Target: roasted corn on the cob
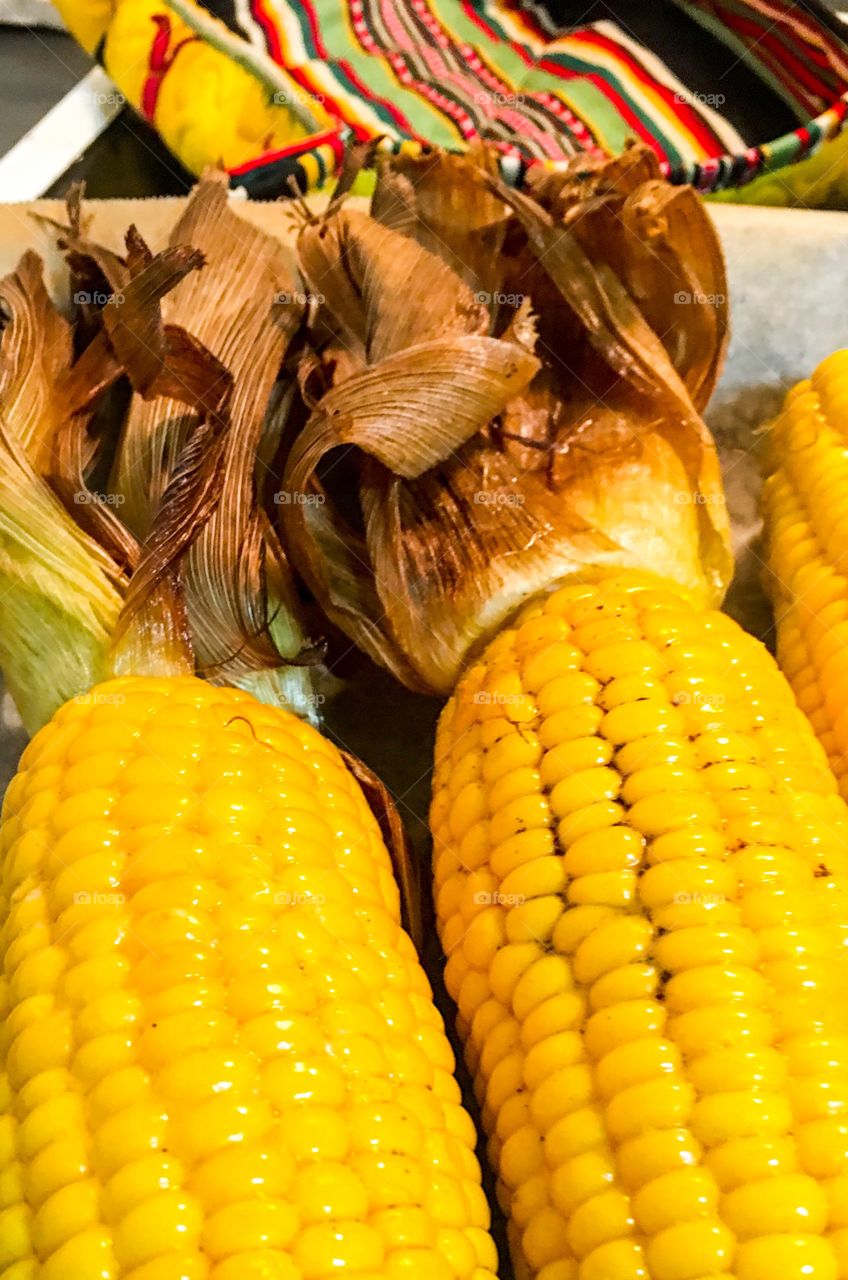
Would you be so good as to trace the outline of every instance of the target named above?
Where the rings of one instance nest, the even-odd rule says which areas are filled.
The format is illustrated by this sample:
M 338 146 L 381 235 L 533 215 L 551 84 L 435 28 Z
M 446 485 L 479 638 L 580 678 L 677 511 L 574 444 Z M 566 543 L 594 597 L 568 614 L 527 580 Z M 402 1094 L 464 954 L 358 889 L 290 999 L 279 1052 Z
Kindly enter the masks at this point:
M 375 779 L 285 707 L 287 688 L 312 701 L 310 663 L 279 545 L 255 502 L 254 459 L 276 370 L 300 316 L 275 311 L 280 248 L 232 214 L 224 185 L 213 179 L 194 193 L 172 247 L 154 259 L 137 233 L 129 233 L 127 260 L 91 245 L 73 224 L 65 233 L 75 271 L 110 273 L 121 300 L 83 318 L 77 362 L 69 325 L 53 310 L 32 255 L 0 287 L 6 323 L 0 344 L 0 592 L 3 664 L 34 736 L 6 795 L 0 838 L 0 1278 L 14 1280 L 492 1280 L 497 1261 L 475 1150 L 476 1128 L 462 1107 L 450 1044 L 402 916 L 382 819 L 395 845 L 398 824 Z M 121 488 L 93 491 L 87 477 L 100 458 L 87 420 L 93 396 L 125 369 L 152 403 L 144 413 L 134 398 L 113 471 Z M 203 262 L 182 237 L 205 244 L 206 271 L 160 321 L 158 297 Z M 204 342 L 183 327 L 200 310 Z M 296 660 L 282 682 L 283 652 Z
M 412 943 L 399 924 L 398 891 L 376 821 L 336 749 L 297 717 L 195 678 L 124 678 L 101 685 L 67 704 L 31 742 L 7 794 L 2 825 L 2 1032 L 0 1036 L 0 1277 L 10 1280 L 308 1280 L 351 1274 L 398 1280 L 449 1280 L 492 1275 L 496 1260 L 474 1149 L 475 1128 L 461 1105 L 450 1048 Z
M 447 962 L 446 983 L 455 1000 L 517 1256 L 537 1280 L 769 1280 L 834 1280 L 848 1275 L 848 1017 L 845 1007 L 848 865 L 846 812 L 820 747 L 769 655 L 725 615 L 695 611 L 675 591 L 625 577 L 570 585 L 529 606 L 464 674 L 439 723 L 432 815 L 438 920 Z
M 774 603 L 778 660 L 823 744 L 844 796 L 848 799 L 848 566 L 844 561 L 848 529 L 848 456 L 845 445 L 845 430 L 848 419 L 848 352 L 841 350 L 822 362 L 809 380 L 800 383 L 787 395 L 784 407 L 767 431 L 763 454 L 766 473 L 762 497 L 768 571 L 766 580 Z
M 722 362 L 726 288 L 716 238 L 694 194 L 662 187 L 652 159 L 633 151 L 619 163 L 530 176 L 537 201 L 442 156 L 381 166 L 369 220 L 343 211 L 301 232 L 301 269 L 326 295 L 304 379 L 317 403 L 288 460 L 292 480 L 323 495 L 320 521 L 293 507 L 282 513 L 294 555 L 333 618 L 407 684 L 450 695 L 438 729 L 432 811 L 437 914 L 450 990 L 488 1136 L 518 1280 L 848 1280 L 848 813 L 822 749 L 770 655 L 728 618 L 715 612 L 732 569 L 716 451 L 699 417 Z M 317 463 L 331 447 L 359 445 L 360 542 L 350 536 L 350 498 Z M 431 389 L 424 379 L 441 343 L 469 352 L 465 365 Z M 418 290 L 418 306 L 380 305 L 380 276 Z

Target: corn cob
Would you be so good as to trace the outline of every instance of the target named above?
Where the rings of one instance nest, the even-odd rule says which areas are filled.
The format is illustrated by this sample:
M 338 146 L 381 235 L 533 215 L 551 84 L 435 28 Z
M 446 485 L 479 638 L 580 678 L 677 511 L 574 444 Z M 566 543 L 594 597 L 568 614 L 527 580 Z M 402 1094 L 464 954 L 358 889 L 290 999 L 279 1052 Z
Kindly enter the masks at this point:
M 848 576 L 844 573 L 845 529 L 844 511 L 848 490 L 848 464 L 845 453 L 844 426 L 846 415 L 844 389 L 848 383 L 848 352 L 840 351 L 823 361 L 809 380 L 800 383 L 787 395 L 783 410 L 769 427 L 763 456 L 766 475 L 762 495 L 768 575 L 766 580 L 775 608 L 778 660 L 826 750 L 844 797 L 848 798 L 848 647 Z
M 626 577 L 570 585 L 527 607 L 464 674 L 439 723 L 432 813 L 437 911 L 446 971 L 486 1127 L 521 1274 L 543 1280 L 764 1280 L 848 1277 L 848 1014 L 846 1010 L 846 813 L 821 749 L 771 658 L 725 615 L 695 611 L 677 592 Z
M 0 828 L 0 1277 L 4 1280 L 323 1280 L 492 1280 L 497 1260 L 475 1151 L 476 1131 L 461 1102 L 450 1044 L 401 914 L 390 854 L 358 778 L 378 792 L 376 781 L 284 706 L 286 689 L 314 699 L 306 656 L 281 680 L 281 655 L 268 657 L 268 634 L 288 636 L 292 656 L 308 655 L 277 543 L 252 500 L 252 455 L 266 406 L 221 360 L 263 350 L 266 397 L 297 317 L 274 318 L 275 256 L 227 207 L 225 189 L 215 181 L 202 185 L 186 212 L 186 225 L 211 242 L 205 307 L 229 312 L 205 334 L 219 356 L 157 313 L 163 282 L 199 263 L 197 254 L 178 246 L 154 259 L 135 233 L 125 262 L 68 231 L 77 266 L 92 255 L 122 291 L 120 322 L 107 310 L 77 365 L 44 380 L 44 410 L 28 436 L 9 391 L 43 367 L 32 351 L 52 310 L 33 259 L 0 288 L 9 322 L 0 349 L 0 580 L 5 609 L 2 651 L 18 698 L 35 733 L 6 796 Z M 144 547 L 86 484 L 88 376 L 97 389 L 126 369 L 136 382 L 138 349 L 154 408 L 142 433 L 135 404 L 122 440 L 138 450 L 133 467 L 115 468 L 134 485 L 134 516 L 150 517 Z M 194 643 L 200 636 L 219 685 L 194 677 Z M 184 433 L 184 448 L 164 439 L 157 408 Z M 72 659 L 54 658 L 47 639 L 74 636 Z M 227 288 L 228 254 L 243 265 Z M 103 543 L 73 522 L 84 516 Z M 38 355 L 59 349 L 49 338 Z
M 722 361 L 725 284 L 716 241 L 693 194 L 662 189 L 653 160 L 635 152 L 609 165 L 535 177 L 535 201 L 442 157 L 388 162 L 379 169 L 370 221 L 340 214 L 301 232 L 301 270 L 327 297 L 304 382 L 323 366 L 329 384 L 288 458 L 292 484 L 322 493 L 321 524 L 292 508 L 282 514 L 291 549 L 322 603 L 353 638 L 409 685 L 450 695 L 438 728 L 431 820 L 437 917 L 451 992 L 496 1174 L 518 1280 L 848 1280 L 848 936 L 848 813 L 822 749 L 773 659 L 731 620 L 716 611 L 732 569 L 716 451 L 699 417 Z M 513 357 L 499 389 L 493 359 L 484 401 L 468 369 L 429 394 L 435 426 L 428 431 L 426 369 L 392 398 L 402 361 L 415 371 L 449 331 L 453 347 L 483 334 Z M 351 549 L 349 488 L 335 490 L 317 461 L 332 448 L 353 443 L 369 456 L 358 472 L 362 538 Z M 395 294 L 381 313 L 374 282 L 382 274 L 419 288 L 418 309 L 404 296 L 407 347 L 398 352 Z M 409 440 L 410 399 L 418 410 L 415 450 Z
M 105 683 L 65 705 L 29 745 L 6 797 L 2 829 L 2 1147 L 0 1151 L 0 1277 L 45 1280 L 313 1280 L 338 1273 L 415 1279 L 490 1276 L 496 1262 L 474 1149 L 475 1129 L 461 1105 L 449 1046 L 414 948 L 399 922 L 398 891 L 376 822 L 338 752 L 310 726 L 239 691 L 215 688 L 194 678 L 125 678 Z

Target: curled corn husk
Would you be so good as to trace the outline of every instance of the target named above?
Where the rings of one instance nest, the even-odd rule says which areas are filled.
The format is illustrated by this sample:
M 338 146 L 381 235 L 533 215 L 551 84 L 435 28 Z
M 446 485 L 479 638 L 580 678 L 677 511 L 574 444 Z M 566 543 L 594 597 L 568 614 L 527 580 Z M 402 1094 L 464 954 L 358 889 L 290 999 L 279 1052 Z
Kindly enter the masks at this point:
M 490 155 L 398 157 L 381 161 L 369 217 L 336 204 L 321 221 L 307 221 L 297 245 L 300 269 L 317 305 L 300 381 L 312 413 L 289 453 L 285 485 L 303 497 L 282 510 L 289 549 L 329 616 L 410 687 L 446 694 L 470 653 L 530 596 L 586 569 L 634 567 L 674 580 L 704 605 L 720 601 L 731 572 L 727 518 L 714 446 L 699 415 L 718 377 L 728 335 L 724 266 L 714 231 L 695 193 L 661 182 L 654 157 L 636 149 L 613 161 L 541 177 L 532 195 L 510 191 L 497 182 Z M 352 456 L 340 467 L 336 451 L 347 446 Z
M 49 302 L 38 258 L 29 254 L 0 287 L 5 326 L 0 341 L 0 657 L 29 730 L 39 727 L 61 704 L 113 673 L 173 674 L 198 670 L 208 678 L 248 684 L 259 699 L 313 715 L 316 702 L 308 700 L 316 651 L 304 644 L 289 570 L 271 522 L 261 505 L 265 471 L 279 443 L 280 414 L 268 412 L 281 359 L 301 324 L 291 274 L 280 256 L 230 213 L 217 178 L 197 190 L 168 248 L 154 255 L 132 227 L 126 234 L 126 256 L 119 257 L 85 238 L 79 197 L 70 200 L 69 226 L 60 228 L 74 278 L 110 302 L 83 310 L 72 327 Z M 401 889 L 404 922 L 419 945 L 422 940 L 421 901 L 403 825 L 389 792 L 360 760 L 344 752 L 345 764 L 362 787 L 386 839 Z M 120 424 L 116 402 L 108 404 L 102 431 L 94 420 L 106 393 L 127 378 L 137 399 L 113 457 Z M 125 491 L 107 483 L 110 471 L 132 485 L 141 537 L 124 523 Z M 206 285 L 193 289 L 193 306 L 163 307 L 163 300 L 206 272 Z M 210 674 L 201 653 L 232 641 L 237 648 Z M 122 451 L 130 447 L 143 476 L 130 476 Z M 241 258 L 258 255 L 262 288 Z M 205 254 L 209 245 L 219 256 L 207 273 Z M 169 434 L 170 413 L 180 416 L 179 429 Z M 285 379 L 276 400 L 293 397 Z M 241 254 L 227 244 L 238 236 Z
M 272 524 L 260 503 L 265 476 L 257 475 L 257 451 L 266 433 L 266 413 L 283 357 L 301 322 L 290 265 L 277 241 L 240 221 L 227 207 L 225 184 L 213 176 L 194 193 L 168 247 L 154 255 L 134 228 L 128 229 L 123 257 L 87 239 L 78 193 L 69 202 L 68 225 L 57 229 L 74 281 L 107 303 L 82 307 L 72 323 L 58 313 L 45 291 L 39 259 L 29 254 L 0 287 L 6 326 L 0 338 L 0 604 L 3 666 L 28 728 L 35 728 L 72 694 L 86 690 L 109 673 L 200 671 L 210 678 L 260 687 L 262 696 L 314 715 L 309 649 L 300 626 L 292 579 Z M 107 396 L 128 380 L 133 392 L 122 431 L 120 396 L 101 414 Z M 45 645 L 56 654 L 55 664 L 44 664 Z

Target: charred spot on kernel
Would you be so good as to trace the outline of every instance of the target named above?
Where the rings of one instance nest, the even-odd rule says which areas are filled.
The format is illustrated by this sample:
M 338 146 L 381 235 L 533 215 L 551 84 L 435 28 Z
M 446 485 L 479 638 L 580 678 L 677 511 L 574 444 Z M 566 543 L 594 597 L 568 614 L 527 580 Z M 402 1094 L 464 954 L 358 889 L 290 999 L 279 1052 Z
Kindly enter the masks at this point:
M 819 878 L 828 877 L 833 874 L 825 864 L 820 862 L 815 869 L 814 873 L 814 877 Z

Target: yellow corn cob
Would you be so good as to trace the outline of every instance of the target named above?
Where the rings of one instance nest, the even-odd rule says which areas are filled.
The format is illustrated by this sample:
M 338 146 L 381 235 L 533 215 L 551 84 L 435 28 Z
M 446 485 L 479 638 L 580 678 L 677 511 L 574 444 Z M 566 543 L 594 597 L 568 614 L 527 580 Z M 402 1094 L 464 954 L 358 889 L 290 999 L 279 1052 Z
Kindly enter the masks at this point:
M 34 254 L 0 284 L 4 315 L 0 401 L 0 657 L 29 729 L 38 729 L 5 796 L 0 838 L 0 1280 L 493 1280 L 496 1253 L 474 1148 L 476 1135 L 454 1078 L 452 1052 L 411 939 L 404 932 L 391 858 L 369 799 L 399 847 L 396 818 L 368 771 L 283 707 L 314 708 L 311 662 L 283 552 L 254 501 L 250 460 L 285 343 L 300 321 L 271 306 L 283 270 L 276 247 L 234 218 L 220 182 L 210 178 L 188 202 L 177 246 L 153 258 L 136 233 L 128 233 L 128 261 L 95 254 L 124 290 L 117 348 L 110 347 L 108 315 L 73 369 L 71 331 L 50 305 Z M 91 491 L 86 478 L 97 470 L 84 406 L 125 364 L 151 402 L 145 415 L 134 400 L 113 464 L 125 490 Z M 182 240 L 199 240 L 208 252 L 202 281 L 163 325 L 157 297 L 204 260 Z M 179 323 L 197 314 L 228 367 Z M 243 688 L 218 687 L 194 677 L 197 668 Z
M 9 1280 L 307 1280 L 338 1274 L 401 1280 L 486 1280 L 497 1265 L 469 1118 L 460 1104 L 450 1048 L 412 943 L 399 924 L 399 900 L 388 854 L 365 798 L 334 747 L 298 718 L 235 690 L 216 688 L 193 678 L 125 677 L 66 704 L 29 745 L 7 795 L 2 830 L 2 952 L 4 965 L 0 1062 L 0 1277 Z
M 845 445 L 848 428 L 848 351 L 839 351 L 823 362 L 808 381 L 800 382 L 788 395 L 783 409 L 769 430 L 765 455 L 766 476 L 762 498 L 769 572 L 768 583 L 775 606 L 778 660 L 825 747 L 844 796 L 848 799 L 848 515 L 848 452 Z
M 679 591 L 626 574 L 570 584 L 528 606 L 465 673 L 440 719 L 432 812 L 438 923 L 469 1067 L 474 1075 L 519 1278 L 562 1280 L 835 1280 L 848 1277 L 848 897 L 847 815 L 823 753 L 772 658 L 725 615 L 691 609 Z

